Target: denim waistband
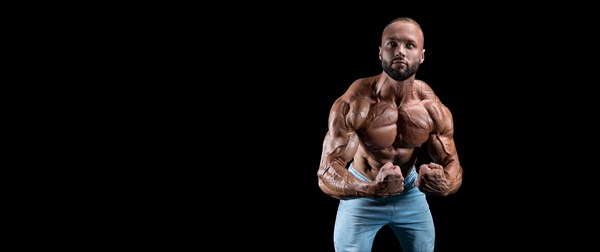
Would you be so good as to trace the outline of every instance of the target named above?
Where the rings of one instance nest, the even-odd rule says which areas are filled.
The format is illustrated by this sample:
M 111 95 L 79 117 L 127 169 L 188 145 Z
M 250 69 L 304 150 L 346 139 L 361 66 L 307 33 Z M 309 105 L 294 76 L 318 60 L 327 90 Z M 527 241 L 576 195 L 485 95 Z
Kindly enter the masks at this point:
M 416 185 L 417 173 L 415 168 L 414 165 L 411 171 L 404 179 L 404 191 L 407 191 L 415 187 L 416 187 Z M 362 181 L 371 182 L 373 181 L 369 179 L 352 167 L 352 164 L 350 164 L 349 169 L 348 167 L 349 172 Z

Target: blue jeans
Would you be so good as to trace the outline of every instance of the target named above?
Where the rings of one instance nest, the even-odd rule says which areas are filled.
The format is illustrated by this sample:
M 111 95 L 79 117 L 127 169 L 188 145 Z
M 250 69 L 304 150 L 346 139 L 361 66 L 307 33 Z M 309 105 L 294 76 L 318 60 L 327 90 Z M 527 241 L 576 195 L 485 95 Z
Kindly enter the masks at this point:
M 414 167 L 411 173 L 405 177 L 404 183 L 405 187 L 404 191 L 396 195 L 382 198 L 364 198 L 340 199 L 334 229 L 334 244 L 336 252 L 367 252 L 371 250 L 376 234 L 384 225 L 388 225 L 396 235 L 404 252 L 430 252 L 434 250 L 435 238 L 435 230 L 432 216 L 425 195 L 416 186 L 417 173 Z M 359 173 L 350 165 L 349 170 L 353 175 L 362 180 L 371 181 Z

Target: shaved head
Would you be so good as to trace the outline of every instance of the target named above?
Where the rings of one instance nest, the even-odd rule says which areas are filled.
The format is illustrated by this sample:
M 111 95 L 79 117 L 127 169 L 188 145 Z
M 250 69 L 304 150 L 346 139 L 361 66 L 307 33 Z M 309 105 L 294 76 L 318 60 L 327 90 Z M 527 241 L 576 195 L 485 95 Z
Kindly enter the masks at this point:
M 385 30 L 391 25 L 397 22 L 408 23 L 415 25 L 421 32 L 423 39 L 422 47 L 424 44 L 424 34 L 422 29 L 419 23 L 413 19 L 408 17 L 400 17 L 398 18 L 397 18 L 388 23 L 384 28 L 384 32 L 385 34 Z

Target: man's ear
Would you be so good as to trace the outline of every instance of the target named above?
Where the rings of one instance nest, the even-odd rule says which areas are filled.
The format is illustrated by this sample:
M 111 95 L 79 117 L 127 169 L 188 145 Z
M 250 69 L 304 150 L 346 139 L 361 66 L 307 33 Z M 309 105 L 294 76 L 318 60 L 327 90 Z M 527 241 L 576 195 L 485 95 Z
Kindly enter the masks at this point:
M 425 49 L 423 49 L 421 53 L 421 56 L 420 63 L 424 63 L 423 62 L 425 58 Z
M 379 60 L 383 59 L 382 58 L 382 54 L 381 47 L 377 47 L 379 48 L 378 57 L 379 55 Z

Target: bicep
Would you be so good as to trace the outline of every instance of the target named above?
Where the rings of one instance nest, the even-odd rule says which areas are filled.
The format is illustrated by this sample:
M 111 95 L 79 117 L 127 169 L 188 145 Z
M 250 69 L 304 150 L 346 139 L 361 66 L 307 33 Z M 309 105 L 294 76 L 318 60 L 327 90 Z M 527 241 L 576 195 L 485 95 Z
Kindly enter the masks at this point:
M 347 122 L 347 117 L 349 109 L 348 104 L 344 103 L 338 103 L 340 104 L 335 104 L 330 114 L 328 126 L 329 129 L 325 137 L 323 144 L 323 161 L 331 161 L 334 159 L 347 162 L 352 159 L 358 147 L 358 137 L 355 131 Z
M 455 159 L 457 155 L 456 154 L 456 149 L 453 137 L 448 135 L 442 134 L 431 134 L 427 143 L 427 148 L 431 157 L 434 162 L 442 164 L 446 164 Z
M 430 155 L 434 161 L 434 162 L 446 164 L 453 160 L 455 160 L 457 155 L 454 139 L 454 125 L 452 115 L 448 108 L 439 103 L 440 106 L 433 109 L 430 114 L 432 116 L 433 124 L 433 130 L 427 142 L 427 147 Z
M 358 138 L 356 134 L 352 132 L 348 132 L 345 134 L 340 134 L 333 131 L 329 131 L 326 136 L 323 145 L 323 157 L 324 161 L 330 161 L 338 159 L 344 162 L 349 162 L 353 157 L 358 147 Z

